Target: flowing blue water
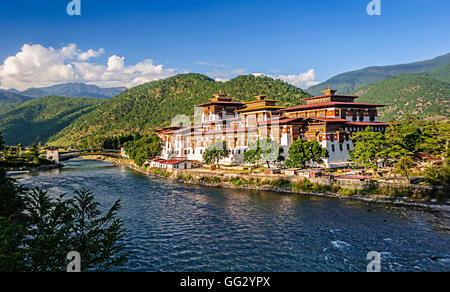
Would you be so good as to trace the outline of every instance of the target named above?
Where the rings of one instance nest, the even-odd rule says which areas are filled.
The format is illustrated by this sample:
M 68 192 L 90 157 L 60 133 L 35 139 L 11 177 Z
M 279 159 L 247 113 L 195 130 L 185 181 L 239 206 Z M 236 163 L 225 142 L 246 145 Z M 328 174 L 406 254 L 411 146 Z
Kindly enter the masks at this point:
M 114 269 L 121 271 L 178 271 L 183 272 L 228 271 L 365 271 L 369 262 L 366 258 L 370 251 L 382 252 L 382 271 L 450 271 L 450 210 L 432 210 L 299 195 L 284 195 L 268 192 L 229 190 L 190 186 L 144 176 L 129 169 L 98 161 L 74 160 L 66 163 L 67 168 L 30 175 L 19 175 L 20 183 L 37 186 L 55 193 L 71 193 L 76 189 L 86 188 L 92 191 L 105 208 L 110 207 L 119 198 L 124 201 L 120 215 L 124 220 L 124 226 L 127 230 L 126 243 L 131 258 L 124 267 Z M 431 256 L 439 258 L 433 261 Z

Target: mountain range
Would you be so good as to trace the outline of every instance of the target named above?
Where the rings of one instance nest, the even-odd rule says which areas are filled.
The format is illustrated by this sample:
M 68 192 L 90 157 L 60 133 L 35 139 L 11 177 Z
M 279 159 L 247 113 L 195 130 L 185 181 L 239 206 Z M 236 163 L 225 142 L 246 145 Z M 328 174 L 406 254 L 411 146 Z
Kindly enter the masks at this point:
M 75 97 L 98 98 L 110 98 L 126 90 L 126 87 L 106 88 L 101 88 L 95 85 L 89 85 L 82 83 L 68 83 L 64 84 L 60 84 L 47 87 L 37 88 L 30 88 L 24 91 L 19 91 L 13 88 L 7 91 L 24 96 L 34 98 L 39 98 L 47 96 L 56 96 Z
M 308 88 L 307 92 L 313 95 L 320 95 L 322 90 L 326 90 L 330 86 L 338 91 L 342 94 L 349 94 L 362 87 L 373 84 L 404 74 L 414 74 L 427 72 L 450 63 L 450 53 L 433 59 L 406 64 L 386 66 L 382 66 L 370 67 L 337 75 L 322 83 Z

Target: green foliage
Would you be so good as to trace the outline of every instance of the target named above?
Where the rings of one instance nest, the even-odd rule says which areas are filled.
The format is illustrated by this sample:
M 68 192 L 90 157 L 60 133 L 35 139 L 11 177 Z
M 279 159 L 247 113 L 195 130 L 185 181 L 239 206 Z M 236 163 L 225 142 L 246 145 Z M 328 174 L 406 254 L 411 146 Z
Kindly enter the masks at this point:
M 333 188 L 330 186 L 313 185 L 310 180 L 309 180 L 305 178 L 299 181 L 295 184 L 291 185 L 295 191 L 300 192 L 300 191 L 305 192 L 309 192 L 324 193 L 333 191 Z
M 421 152 L 427 153 L 438 156 L 444 156 L 447 150 L 447 145 L 450 140 L 449 127 L 450 129 L 450 123 L 446 122 L 438 123 L 431 121 L 425 121 L 416 116 L 407 115 L 404 119 L 391 124 L 386 133 L 386 139 L 389 146 L 388 153 L 389 157 L 393 159 L 398 159 L 406 155 L 412 155 Z
M 422 74 L 412 74 L 408 75 L 403 75 L 371 85 L 362 88 L 354 93 L 361 96 L 358 101 L 381 104 L 385 104 L 387 106 L 379 110 L 380 120 L 388 122 L 398 120 L 403 118 L 408 114 L 412 114 L 417 115 L 423 118 L 430 118 L 436 120 L 444 120 L 449 118 L 450 110 L 448 100 L 450 97 L 450 82 L 444 82 Z
M 127 259 L 122 242 L 124 235 L 121 221 L 117 216 L 120 206 L 120 201 L 116 202 L 110 210 L 103 217 L 99 205 L 92 194 L 85 190 L 75 193 L 74 199 L 65 199 L 64 195 L 55 197 L 37 188 L 31 191 L 26 190 L 11 178 L 7 178 L 4 171 L 0 169 L 0 272 L 7 272 L 17 271 L 26 272 L 61 272 L 65 270 L 68 263 L 66 256 L 71 251 L 78 251 L 81 255 L 83 271 L 102 270 L 106 268 L 123 264 Z
M 408 115 L 405 119 L 392 123 L 385 134 L 378 132 L 372 132 L 372 128 L 367 128 L 366 131 L 357 133 L 352 136 L 355 145 L 354 149 L 350 154 L 351 158 L 357 165 L 369 168 L 377 169 L 380 163 L 394 166 L 394 171 L 408 177 L 411 169 L 415 166 L 415 157 L 420 157 L 422 153 L 429 154 L 438 158 L 449 158 L 450 133 L 449 131 L 450 123 L 446 122 L 437 123 L 432 121 L 425 121 L 415 116 Z M 432 168 L 427 171 L 426 176 L 428 181 L 432 184 L 447 184 L 448 166 L 442 169 Z
M 52 164 L 52 162 L 46 159 L 40 157 L 39 149 L 34 143 L 28 152 L 27 152 L 22 149 L 22 144 L 19 143 L 18 145 L 14 147 L 12 146 L 4 148 L 2 157 L 0 155 L 0 167 L 13 170 L 23 170 L 33 168 L 39 166 Z
M 97 135 L 88 137 L 76 146 L 81 149 L 101 149 L 118 150 L 125 145 L 125 143 L 139 140 L 143 137 L 138 133 L 131 133 L 127 134 L 123 134 L 111 136 Z
M 388 148 L 385 135 L 380 132 L 373 132 L 372 128 L 368 127 L 365 131 L 356 133 L 352 137 L 355 144 L 354 150 L 350 152 L 351 160 L 357 164 L 367 168 L 376 169 L 378 168 L 380 163 L 386 161 L 386 151 Z
M 5 148 L 5 141 L 3 139 L 3 133 L 0 132 L 0 152 L 3 152 Z
M 4 218 L 0 217 L 0 272 L 23 272 L 25 263 L 24 262 L 24 255 L 23 251 L 20 247 L 23 240 L 23 230 L 21 225 L 15 224 L 9 219 Z
M 267 163 L 267 166 L 270 167 L 270 163 L 279 162 L 283 161 L 284 159 L 283 153 L 284 149 L 278 145 L 278 143 L 269 139 L 261 139 L 263 140 L 258 139 L 257 141 L 250 146 L 248 151 L 244 153 L 244 161 L 252 165 L 259 163 Z
M 339 190 L 339 194 L 343 196 L 346 196 L 351 197 L 357 195 L 359 191 L 358 190 L 358 189 L 347 188 L 343 188 Z
M 167 178 L 172 176 L 172 173 L 168 172 L 168 171 L 157 168 L 151 168 L 149 171 L 149 172 L 154 174 L 158 176 Z
M 110 267 L 119 266 L 127 261 L 127 256 L 123 251 L 125 247 L 124 243 L 120 243 L 124 237 L 125 231 L 122 227 L 123 223 L 117 216 L 121 206 L 121 200 L 116 201 L 107 213 L 103 217 L 100 209 L 101 205 L 95 201 L 93 194 L 86 190 L 76 191 L 74 199 L 70 201 L 69 207 L 73 211 L 73 215 L 70 221 L 72 224 L 71 228 L 72 238 L 72 250 L 78 251 L 81 255 L 84 270 L 103 270 Z
M 209 101 L 213 96 L 221 91 L 226 93 L 235 100 L 249 101 L 261 93 L 279 99 L 282 105 L 289 106 L 303 104 L 302 99 L 310 96 L 301 90 L 282 81 L 265 77 L 241 76 L 224 83 L 215 81 L 203 75 L 197 74 L 184 74 L 161 80 L 152 82 L 133 88 L 122 93 L 103 104 L 97 110 L 82 117 L 63 130 L 50 140 L 52 145 L 71 145 L 89 136 L 98 135 L 108 135 L 119 134 L 123 132 L 145 132 L 158 127 L 169 126 L 173 118 L 177 115 L 183 114 L 190 117 L 194 116 L 194 106 Z
M 450 166 L 448 162 L 444 167 L 440 167 L 434 166 L 427 169 L 425 173 L 425 177 L 426 181 L 432 185 L 439 186 L 450 186 Z
M 30 149 L 30 153 L 31 157 L 36 158 L 34 159 L 39 158 L 39 148 L 35 145 L 37 144 L 32 144 L 31 148 Z
M 4 169 L 0 167 L 0 217 L 8 219 L 15 221 L 20 221 L 21 215 L 25 208 L 25 204 L 23 198 L 26 190 L 21 186 L 16 184 L 14 179 L 7 177 Z
M 403 156 L 405 157 L 400 158 L 400 160 L 396 163 L 394 167 L 394 171 L 405 176 L 405 177 L 409 178 L 409 174 L 411 169 L 414 165 L 414 161 L 409 157 L 407 156 Z
M 259 149 L 258 148 L 254 149 L 255 148 L 250 147 L 250 149 L 244 153 L 244 156 L 243 161 L 251 165 L 253 165 L 260 161 L 261 157 L 261 154 Z
M 26 145 L 31 145 L 32 143 L 47 142 L 51 137 L 70 124 L 79 117 L 97 108 L 104 100 L 97 99 L 77 98 L 53 97 L 45 97 L 35 100 L 29 101 L 12 110 L 7 113 L 0 115 L 0 131 L 3 132 L 4 138 L 7 144 L 13 144 L 22 143 Z
M 124 148 L 127 154 L 137 165 L 142 166 L 148 159 L 156 157 L 160 155 L 162 151 L 162 147 L 160 138 L 154 133 L 135 141 L 131 141 L 124 144 Z
M 444 65 L 424 74 L 425 75 L 440 81 L 445 82 L 450 82 L 450 63 Z
M 292 185 L 291 181 L 287 179 L 280 178 L 272 181 L 270 181 L 270 185 L 274 187 L 282 188 L 285 187 L 292 187 Z
M 0 89 L 0 115 L 1 115 L 10 111 L 14 109 L 24 103 L 28 101 L 32 100 L 32 98 L 27 97 L 11 92 L 3 90 Z
M 320 90 L 326 90 L 330 86 L 335 89 L 339 90 L 340 94 L 348 94 L 353 92 L 359 88 L 395 77 L 402 74 L 421 73 L 433 70 L 439 67 L 450 63 L 450 54 L 448 54 L 435 58 L 435 59 L 406 64 L 387 66 L 370 67 L 337 75 L 330 79 L 318 85 L 308 88 L 308 92 L 314 95 L 321 95 Z
M 294 142 L 291 146 L 289 150 L 289 159 L 286 164 L 290 167 L 294 167 L 305 168 L 307 163 L 311 161 L 311 162 L 322 163 L 324 159 L 328 157 L 328 151 L 319 144 L 316 140 L 309 142 L 303 139 L 299 139 Z
M 228 148 L 227 143 L 226 141 L 216 141 L 208 146 L 203 155 L 203 158 L 204 162 L 208 164 L 213 162 L 218 166 L 219 166 L 220 160 L 228 158 L 230 156 L 231 152 Z

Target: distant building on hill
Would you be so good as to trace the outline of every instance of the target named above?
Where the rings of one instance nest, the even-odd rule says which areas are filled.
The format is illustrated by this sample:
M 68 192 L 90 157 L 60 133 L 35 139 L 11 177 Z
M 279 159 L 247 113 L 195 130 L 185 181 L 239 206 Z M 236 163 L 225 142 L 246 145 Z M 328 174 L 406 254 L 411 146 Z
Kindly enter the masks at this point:
M 217 94 L 210 102 L 196 106 L 202 109 L 201 124 L 189 127 L 174 127 L 158 130 L 158 134 L 163 143 L 163 151 L 162 158 L 181 157 L 193 161 L 202 161 L 204 152 L 209 145 L 217 141 L 226 141 L 231 153 L 230 157 L 221 162 L 227 164 L 241 164 L 245 153 L 253 143 L 260 139 L 269 138 L 284 147 L 286 157 L 289 148 L 297 139 L 316 140 L 329 151 L 329 158 L 324 161 L 324 166 L 331 168 L 343 167 L 348 165 L 349 153 L 354 147 L 351 137 L 353 133 L 363 131 L 369 126 L 375 131 L 384 132 L 389 124 L 378 122 L 378 114 L 377 109 L 384 106 L 379 104 L 359 103 L 353 101 L 359 96 L 336 95 L 336 90 L 329 89 L 323 91 L 324 95 L 305 99 L 306 105 L 287 108 L 277 106 L 278 101 L 262 95 L 257 96 L 254 101 L 244 103 L 234 101 L 225 94 Z

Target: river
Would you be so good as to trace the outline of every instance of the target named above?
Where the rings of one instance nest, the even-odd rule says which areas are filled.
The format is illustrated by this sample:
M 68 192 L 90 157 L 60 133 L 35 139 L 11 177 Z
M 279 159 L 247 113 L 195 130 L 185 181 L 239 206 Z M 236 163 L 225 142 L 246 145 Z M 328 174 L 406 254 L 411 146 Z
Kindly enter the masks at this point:
M 22 174 L 17 177 L 22 184 L 38 186 L 54 194 L 71 193 L 76 189 L 86 188 L 93 192 L 96 198 L 105 208 L 109 208 L 119 198 L 123 200 L 120 214 L 127 232 L 125 241 L 130 260 L 124 267 L 114 268 L 113 271 L 164 271 L 197 272 L 211 271 L 220 272 L 257 272 L 280 271 L 292 272 L 311 271 L 366 271 L 368 252 L 375 251 L 381 253 L 381 271 L 450 271 L 450 211 L 446 209 L 428 209 L 299 195 L 285 195 L 269 192 L 232 190 L 191 186 L 145 176 L 123 167 L 118 167 L 107 162 L 77 159 L 65 163 L 64 169 L 31 174 Z

